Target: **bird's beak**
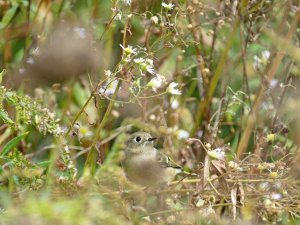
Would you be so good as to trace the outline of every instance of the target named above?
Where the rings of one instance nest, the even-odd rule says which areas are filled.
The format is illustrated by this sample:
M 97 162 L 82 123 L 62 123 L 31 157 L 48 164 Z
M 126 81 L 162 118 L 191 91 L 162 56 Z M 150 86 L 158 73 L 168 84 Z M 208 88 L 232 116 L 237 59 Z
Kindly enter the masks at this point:
M 149 138 L 148 141 L 153 141 L 157 139 L 156 137 L 151 137 L 153 138 Z

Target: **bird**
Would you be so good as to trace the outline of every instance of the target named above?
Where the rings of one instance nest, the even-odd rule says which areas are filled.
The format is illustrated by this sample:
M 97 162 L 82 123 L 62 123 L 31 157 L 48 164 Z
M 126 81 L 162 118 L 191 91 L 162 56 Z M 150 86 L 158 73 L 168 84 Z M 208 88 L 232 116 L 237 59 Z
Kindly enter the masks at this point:
M 132 182 L 142 186 L 149 187 L 158 187 L 169 184 L 181 170 L 181 167 L 170 161 L 169 157 L 158 151 L 154 146 L 154 142 L 157 138 L 152 136 L 148 133 L 140 131 L 132 134 L 126 142 L 125 157 L 123 164 L 126 176 Z

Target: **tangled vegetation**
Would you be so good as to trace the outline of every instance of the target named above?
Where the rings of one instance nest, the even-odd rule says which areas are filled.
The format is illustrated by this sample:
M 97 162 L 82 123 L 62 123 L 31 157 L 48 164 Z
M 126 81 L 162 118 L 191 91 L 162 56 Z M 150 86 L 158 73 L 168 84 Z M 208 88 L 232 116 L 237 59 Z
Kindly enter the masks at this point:
M 298 224 L 300 220 L 300 153 L 299 84 L 300 68 L 300 2 L 295 0 L 174 0 L 170 1 L 152 0 L 53 0 L 0 0 L 0 208 L 0 224 L 249 224 Z M 122 163 L 128 135 L 138 130 L 143 130 L 158 138 L 156 146 L 184 169 L 187 175 L 176 177 L 173 182 L 158 189 L 141 187 L 130 182 L 124 174 Z

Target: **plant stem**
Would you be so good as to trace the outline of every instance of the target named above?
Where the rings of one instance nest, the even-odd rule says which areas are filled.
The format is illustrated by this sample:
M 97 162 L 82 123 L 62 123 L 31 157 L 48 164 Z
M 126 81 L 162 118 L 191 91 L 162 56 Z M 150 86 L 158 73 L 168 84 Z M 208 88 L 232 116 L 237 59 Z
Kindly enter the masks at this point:
M 97 150 L 95 146 L 97 142 L 100 138 L 100 134 L 102 130 L 106 124 L 116 98 L 122 83 L 122 80 L 119 80 L 115 91 L 104 115 L 98 128 L 97 128 L 95 136 L 93 141 L 92 146 L 88 154 L 87 159 L 85 163 L 84 170 L 84 175 L 86 176 L 93 177 L 95 173 L 96 169 L 97 155 Z M 129 19 L 127 19 L 124 27 L 123 42 L 123 46 L 127 45 L 126 44 L 126 34 L 129 21 Z M 123 55 L 124 53 L 124 48 L 122 53 Z M 118 70 L 118 65 L 117 68 Z
M 94 89 L 93 91 L 85 103 L 80 110 L 76 115 L 70 126 L 65 134 L 65 137 L 67 137 L 72 129 L 74 125 L 78 119 L 81 114 L 82 114 L 92 98 L 93 98 L 94 94 L 97 90 L 107 79 L 106 77 L 105 79 L 101 80 Z
M 246 127 L 244 131 L 238 146 L 237 153 L 237 157 L 240 158 L 245 152 L 247 148 L 252 131 L 256 122 L 256 120 L 258 113 L 266 88 L 265 86 L 261 85 L 261 86 L 257 94 L 257 97 L 252 110 L 250 114 L 246 123 Z M 276 72 L 281 63 L 282 59 L 283 59 L 284 55 L 280 50 L 276 55 L 268 71 L 266 76 L 269 81 L 271 81 L 275 75 Z M 300 11 L 298 11 L 295 17 L 285 38 L 285 40 L 290 41 L 292 37 L 292 35 L 295 31 L 297 28 L 298 22 L 300 18 Z
M 239 26 L 240 22 L 241 21 L 237 18 L 233 26 L 233 29 L 229 37 L 228 37 L 226 45 L 219 62 L 210 84 L 208 92 L 205 99 L 200 101 L 198 105 L 198 108 L 196 113 L 195 122 L 193 127 L 191 131 L 191 136 L 195 136 L 196 133 L 199 126 L 202 122 L 205 113 L 206 113 L 209 106 L 211 102 L 212 97 L 214 93 L 219 80 L 220 80 L 221 75 L 227 59 L 229 50 L 231 47 L 233 43 L 234 37 Z

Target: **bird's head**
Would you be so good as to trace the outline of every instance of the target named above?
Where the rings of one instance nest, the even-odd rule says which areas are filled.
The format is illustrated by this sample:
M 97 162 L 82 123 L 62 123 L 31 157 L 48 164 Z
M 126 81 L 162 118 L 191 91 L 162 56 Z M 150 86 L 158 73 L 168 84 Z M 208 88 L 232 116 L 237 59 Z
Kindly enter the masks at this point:
M 151 136 L 149 133 L 143 132 L 140 131 L 132 134 L 127 141 L 127 147 L 130 149 L 135 149 L 141 147 L 153 147 L 154 142 L 157 138 Z

